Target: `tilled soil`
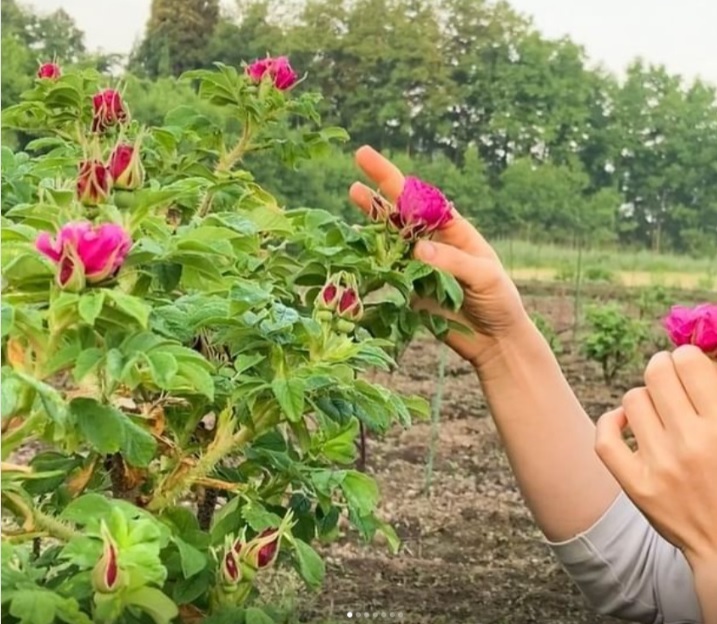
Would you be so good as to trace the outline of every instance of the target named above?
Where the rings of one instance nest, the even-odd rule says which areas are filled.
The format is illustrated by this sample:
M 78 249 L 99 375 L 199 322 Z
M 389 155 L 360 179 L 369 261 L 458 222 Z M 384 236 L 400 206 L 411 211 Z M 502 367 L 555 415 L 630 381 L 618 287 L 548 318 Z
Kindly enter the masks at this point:
M 431 423 L 417 423 L 408 430 L 394 429 L 382 440 L 370 439 L 366 470 L 378 480 L 382 496 L 380 515 L 396 528 L 404 544 L 394 557 L 385 546 L 363 544 L 351 531 L 327 550 L 327 581 L 323 592 L 306 606 L 301 621 L 336 622 L 370 619 L 374 622 L 504 624 L 546 623 L 607 624 L 619 621 L 595 614 L 553 558 L 521 498 L 473 370 L 451 353 L 448 359 L 430 496 L 425 493 L 427 461 L 431 437 Z M 567 353 L 559 357 L 565 373 L 590 416 L 596 418 L 619 402 L 626 389 L 641 382 L 638 370 L 613 388 L 606 387 L 593 363 L 586 362 L 570 342 L 570 331 L 563 333 Z M 436 389 L 440 345 L 428 339 L 415 342 L 404 356 L 399 372 L 379 380 L 397 391 L 431 398 Z M 564 297 L 543 295 L 525 298 L 528 307 L 549 317 L 557 330 L 571 328 L 572 303 Z

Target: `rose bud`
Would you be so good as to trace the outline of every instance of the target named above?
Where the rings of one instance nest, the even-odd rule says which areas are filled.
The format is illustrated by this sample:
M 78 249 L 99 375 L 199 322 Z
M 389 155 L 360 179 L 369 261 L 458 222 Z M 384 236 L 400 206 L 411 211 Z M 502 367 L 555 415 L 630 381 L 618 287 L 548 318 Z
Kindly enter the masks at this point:
M 352 321 L 359 321 L 363 316 L 363 304 L 356 290 L 351 287 L 347 287 L 343 292 L 339 301 L 337 310 L 340 318 Z
M 452 219 L 452 205 L 446 198 L 440 190 L 414 177 L 406 177 L 403 190 L 399 196 L 396 205 L 396 211 L 390 216 L 390 222 L 400 231 L 402 236 L 408 240 L 413 240 L 429 234 L 442 227 Z
M 37 78 L 42 79 L 47 79 L 54 80 L 58 79 L 61 75 L 61 69 L 59 65 L 53 62 L 48 62 L 41 64 L 37 72 Z
M 257 550 L 257 565 L 259 569 L 265 568 L 273 564 L 278 554 L 279 544 L 279 532 L 275 529 L 265 529 L 259 536 L 259 538 L 266 538 L 271 536 L 272 540 L 264 544 Z
M 126 144 L 118 144 L 113 150 L 109 160 L 108 169 L 115 188 L 123 190 L 135 190 L 141 188 L 144 183 L 145 172 L 142 164 L 138 147 Z
M 291 88 L 296 84 L 298 77 L 291 66 L 287 57 L 283 56 L 275 59 L 271 70 L 274 84 L 276 88 L 283 91 Z
M 64 225 L 54 240 L 47 232 L 39 234 L 35 247 L 43 254 L 58 264 L 57 283 L 61 288 L 75 292 L 84 288 L 85 282 L 98 283 L 116 274 L 123 263 L 132 245 L 131 237 L 121 226 L 114 224 L 104 224 L 94 228 L 90 222 L 77 222 Z
M 226 585 L 236 585 L 242 579 L 238 559 L 232 549 L 227 549 L 222 559 L 221 571 L 223 580 Z
M 342 289 L 339 285 L 336 277 L 331 277 L 322 288 L 315 301 L 315 307 L 321 310 L 332 311 L 336 310 L 338 304 L 342 293 Z
M 244 545 L 243 553 L 241 557 L 242 562 L 251 569 L 256 570 L 262 569 L 268 567 L 274 563 L 278 554 L 280 537 L 280 533 L 278 529 L 274 528 L 268 528 L 263 531 L 248 543 Z
M 269 77 L 276 88 L 283 91 L 289 89 L 295 85 L 298 79 L 297 75 L 291 66 L 287 57 L 284 56 L 275 58 L 268 57 L 265 59 L 258 59 L 246 67 L 246 74 L 255 82 L 261 82 L 265 77 Z
M 255 82 L 260 82 L 267 73 L 273 60 L 267 57 L 266 59 L 258 59 L 246 67 L 246 74 Z
M 92 132 L 102 132 L 116 124 L 128 121 L 129 116 L 120 93 L 113 89 L 106 89 L 101 91 L 93 96 L 93 111 Z
M 97 160 L 85 160 L 80 163 L 78 177 L 76 183 L 76 195 L 79 201 L 86 207 L 94 207 L 105 201 L 109 195 L 112 184 L 112 179 L 108 170 L 102 162 Z
M 97 593 L 112 593 L 118 590 L 123 584 L 124 575 L 118 564 L 118 556 L 117 547 L 103 520 L 101 527 L 101 531 L 103 540 L 103 548 L 101 557 L 93 569 L 91 577 L 93 587 Z

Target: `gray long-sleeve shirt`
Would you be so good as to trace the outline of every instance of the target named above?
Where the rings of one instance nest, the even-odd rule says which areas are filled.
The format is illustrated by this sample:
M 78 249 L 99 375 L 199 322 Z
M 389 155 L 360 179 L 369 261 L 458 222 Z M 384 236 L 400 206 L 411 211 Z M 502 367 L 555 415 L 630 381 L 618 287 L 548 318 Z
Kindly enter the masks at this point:
M 602 517 L 590 529 L 570 540 L 559 543 L 549 543 L 565 570 L 574 580 L 591 605 L 600 613 L 636 622 L 655 624 L 701 624 L 702 618 L 691 570 L 683 554 L 658 534 L 628 497 L 623 492 Z

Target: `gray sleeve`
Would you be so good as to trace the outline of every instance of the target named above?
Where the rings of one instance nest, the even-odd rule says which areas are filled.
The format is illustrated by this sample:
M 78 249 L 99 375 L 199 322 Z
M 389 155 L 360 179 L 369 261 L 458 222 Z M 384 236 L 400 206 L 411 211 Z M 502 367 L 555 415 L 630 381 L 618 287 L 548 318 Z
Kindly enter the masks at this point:
M 623 492 L 601 518 L 587 531 L 565 542 L 549 544 L 566 571 L 573 579 L 590 604 L 600 613 L 632 621 L 653 624 L 700 624 L 702 619 L 691 570 L 682 553 L 658 534 Z

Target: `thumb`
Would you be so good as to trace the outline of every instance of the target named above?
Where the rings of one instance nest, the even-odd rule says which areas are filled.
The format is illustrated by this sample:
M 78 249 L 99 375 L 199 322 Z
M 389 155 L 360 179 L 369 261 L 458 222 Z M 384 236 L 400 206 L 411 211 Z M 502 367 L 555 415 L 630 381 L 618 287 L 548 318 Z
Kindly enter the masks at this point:
M 475 286 L 480 280 L 481 276 L 485 274 L 489 262 L 484 258 L 480 258 L 469 254 L 453 246 L 433 241 L 422 240 L 417 243 L 414 250 L 415 257 L 427 264 L 451 274 L 464 286 Z

